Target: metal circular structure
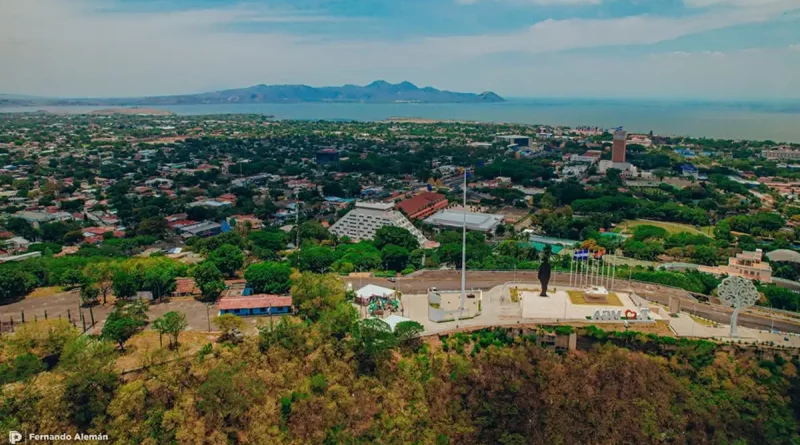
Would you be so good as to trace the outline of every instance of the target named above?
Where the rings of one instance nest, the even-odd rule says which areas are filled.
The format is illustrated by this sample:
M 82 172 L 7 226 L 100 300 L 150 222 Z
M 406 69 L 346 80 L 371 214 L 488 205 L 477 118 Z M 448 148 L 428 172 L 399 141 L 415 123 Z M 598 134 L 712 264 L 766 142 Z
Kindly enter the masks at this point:
M 730 276 L 722 281 L 717 290 L 717 294 L 721 302 L 726 305 L 733 308 L 734 310 L 731 316 L 731 337 L 737 337 L 737 320 L 740 309 L 749 307 L 755 304 L 758 300 L 760 296 L 758 291 L 752 281 L 738 276 Z

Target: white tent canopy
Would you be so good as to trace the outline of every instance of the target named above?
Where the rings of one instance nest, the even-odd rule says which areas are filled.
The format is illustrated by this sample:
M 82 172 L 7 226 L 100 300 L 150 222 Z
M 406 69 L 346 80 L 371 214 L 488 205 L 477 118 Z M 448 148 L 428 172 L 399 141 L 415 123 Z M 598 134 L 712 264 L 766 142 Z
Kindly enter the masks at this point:
M 385 297 L 391 297 L 395 294 L 395 290 L 375 285 L 370 284 L 363 287 L 356 291 L 356 298 L 367 299 L 374 296 Z

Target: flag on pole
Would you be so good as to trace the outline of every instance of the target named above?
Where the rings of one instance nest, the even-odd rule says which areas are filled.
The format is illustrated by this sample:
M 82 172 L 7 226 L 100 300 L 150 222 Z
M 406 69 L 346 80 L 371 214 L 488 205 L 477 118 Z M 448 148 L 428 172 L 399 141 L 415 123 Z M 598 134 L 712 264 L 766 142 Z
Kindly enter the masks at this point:
M 573 259 L 576 260 L 585 260 L 589 259 L 589 250 L 587 249 L 582 249 L 584 250 L 579 250 L 575 252 Z

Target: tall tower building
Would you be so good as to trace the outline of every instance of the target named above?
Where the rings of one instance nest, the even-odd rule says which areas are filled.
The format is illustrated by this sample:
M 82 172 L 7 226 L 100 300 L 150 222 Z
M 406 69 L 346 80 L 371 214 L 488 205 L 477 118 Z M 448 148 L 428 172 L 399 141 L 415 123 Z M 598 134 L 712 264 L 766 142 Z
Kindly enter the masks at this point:
M 622 163 L 626 162 L 626 144 L 627 132 L 620 128 L 615 131 L 613 136 L 612 157 L 612 162 L 617 163 Z

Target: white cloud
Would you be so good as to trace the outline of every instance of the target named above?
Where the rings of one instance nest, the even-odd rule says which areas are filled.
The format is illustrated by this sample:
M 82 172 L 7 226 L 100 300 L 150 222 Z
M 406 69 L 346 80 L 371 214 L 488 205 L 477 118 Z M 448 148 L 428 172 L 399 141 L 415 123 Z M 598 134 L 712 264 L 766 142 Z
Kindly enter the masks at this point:
M 800 51 L 800 44 L 789 45 L 789 49 L 792 50 Z
M 329 20 L 324 14 L 237 8 L 161 13 L 97 12 L 95 8 L 107 0 L 0 0 L 0 93 L 70 96 L 129 96 L 188 93 L 265 83 L 306 83 L 316 85 L 365 83 L 381 77 L 391 81 L 407 80 L 444 88 L 471 91 L 493 90 L 509 95 L 618 93 L 622 95 L 713 94 L 722 94 L 723 85 L 730 94 L 772 94 L 783 86 L 785 94 L 798 94 L 800 87 L 790 74 L 800 72 L 799 51 L 761 54 L 763 63 L 744 63 L 745 55 L 687 54 L 682 62 L 667 56 L 612 59 L 555 53 L 566 50 L 614 45 L 646 45 L 734 25 L 766 21 L 781 13 L 781 6 L 702 13 L 685 19 L 645 16 L 610 19 L 544 20 L 523 31 L 503 34 L 425 38 L 403 41 L 362 40 L 350 41 L 294 35 L 274 30 L 263 33 L 237 33 L 224 26 L 245 20 L 258 21 L 267 29 L 273 23 Z M 499 64 L 489 59 L 505 53 L 519 54 L 511 64 Z M 708 84 L 714 77 L 724 76 L 727 82 Z M 734 71 L 721 73 L 720 66 Z
M 493 0 L 491 1 L 499 2 L 519 4 L 546 5 L 561 5 L 565 6 L 574 5 L 598 5 L 603 3 L 603 0 Z M 468 5 L 479 3 L 481 0 L 455 0 L 456 3 Z
M 653 44 L 699 33 L 743 24 L 765 22 L 783 12 L 784 8 L 749 8 L 717 13 L 709 12 L 683 18 L 661 17 L 643 15 L 609 19 L 578 19 L 556 20 L 549 19 L 535 24 L 526 30 L 494 35 L 431 38 L 426 40 L 425 48 L 445 47 L 447 51 L 470 54 L 483 54 L 510 51 L 538 53 L 616 45 L 640 45 Z
M 788 6 L 800 7 L 800 3 L 796 0 L 683 0 L 683 3 L 687 6 L 693 8 L 702 8 L 716 6 L 752 7 L 778 4 L 782 4 Z

